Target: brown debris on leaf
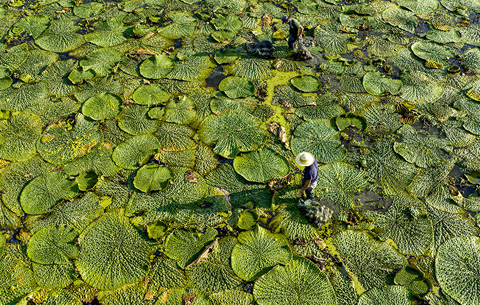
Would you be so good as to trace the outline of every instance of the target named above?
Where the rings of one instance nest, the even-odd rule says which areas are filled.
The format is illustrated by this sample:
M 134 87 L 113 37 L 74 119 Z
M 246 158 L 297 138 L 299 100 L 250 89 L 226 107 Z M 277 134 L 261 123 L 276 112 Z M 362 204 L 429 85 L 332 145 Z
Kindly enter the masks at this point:
M 190 293 L 188 294 L 183 296 L 182 298 L 185 304 L 185 305 L 189 305 L 193 304 L 194 299 L 196 298 L 196 294 L 194 293 Z
M 200 256 L 186 267 L 187 268 L 188 268 L 200 262 L 205 260 L 213 251 L 215 247 L 217 244 L 217 239 L 216 239 L 208 246 L 207 246 Z
M 259 24 L 260 27 L 265 27 L 269 26 L 272 21 L 273 17 L 272 15 L 268 14 L 264 14 L 260 23 Z
M 268 131 L 270 132 L 278 138 L 282 143 L 286 144 L 288 141 L 287 142 L 286 132 L 285 128 L 278 123 L 276 122 L 271 122 L 268 126 Z
M 196 175 L 192 170 L 189 170 L 184 173 L 185 182 L 195 183 L 198 183 L 198 179 Z
M 123 101 L 123 105 L 133 105 L 137 103 L 135 101 L 131 99 L 126 99 L 128 100 Z
M 454 186 L 450 185 L 448 188 L 449 191 L 451 195 L 455 196 L 459 195 L 459 193 L 458 189 Z

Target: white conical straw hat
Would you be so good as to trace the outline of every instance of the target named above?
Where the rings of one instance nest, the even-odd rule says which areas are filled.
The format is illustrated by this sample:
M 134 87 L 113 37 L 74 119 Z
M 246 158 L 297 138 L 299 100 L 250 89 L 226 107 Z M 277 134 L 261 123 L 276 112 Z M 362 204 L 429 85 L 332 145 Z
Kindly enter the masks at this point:
M 312 154 L 308 152 L 303 152 L 299 154 L 298 154 L 296 158 L 296 162 L 301 166 L 305 166 L 304 167 L 312 165 L 315 159 L 313 155 L 314 154 Z

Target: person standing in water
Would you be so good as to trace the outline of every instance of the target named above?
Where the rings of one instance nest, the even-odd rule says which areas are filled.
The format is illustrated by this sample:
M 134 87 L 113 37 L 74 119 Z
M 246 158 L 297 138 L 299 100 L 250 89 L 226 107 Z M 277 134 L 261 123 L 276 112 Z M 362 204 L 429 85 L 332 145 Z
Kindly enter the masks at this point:
M 282 22 L 283 24 L 288 23 L 290 29 L 289 32 L 288 44 L 290 48 L 293 48 L 293 45 L 295 41 L 299 39 L 303 41 L 302 37 L 304 30 L 303 26 L 295 19 L 290 17 L 286 15 L 285 14 L 282 18 Z
M 317 185 L 318 177 L 318 163 L 313 154 L 307 152 L 303 152 L 297 155 L 296 160 L 297 164 L 305 167 L 303 173 L 303 186 L 300 190 L 300 194 L 302 195 L 306 194 L 307 199 L 313 199 L 314 197 L 313 193 Z

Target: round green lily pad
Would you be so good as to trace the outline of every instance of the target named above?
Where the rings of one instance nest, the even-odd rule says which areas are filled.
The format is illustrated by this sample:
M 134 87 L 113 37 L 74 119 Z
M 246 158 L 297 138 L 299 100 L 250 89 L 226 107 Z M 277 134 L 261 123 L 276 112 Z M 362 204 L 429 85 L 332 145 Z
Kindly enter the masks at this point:
M 288 174 L 290 167 L 287 159 L 268 148 L 260 148 L 260 149 L 242 154 L 234 158 L 233 164 L 235 171 L 249 181 L 265 183 L 274 178 L 282 177 Z
M 224 42 L 225 41 L 230 41 L 234 39 L 235 39 L 236 33 L 230 30 L 220 30 L 212 33 L 212 38 L 216 41 L 220 43 Z
M 164 189 L 167 185 L 169 180 L 173 177 L 173 173 L 168 167 L 152 163 L 150 163 L 141 167 L 138 171 L 134 179 L 134 186 L 138 189 L 146 193 L 152 191 L 158 191 Z
M 133 100 L 137 103 L 141 105 L 146 105 L 150 106 L 156 104 L 160 104 L 164 103 L 168 101 L 171 95 L 160 86 L 155 84 L 151 84 L 145 85 L 138 87 L 133 94 Z
M 35 233 L 29 240 L 27 250 L 27 254 L 32 261 L 41 264 L 64 264 L 69 262 L 69 260 L 75 258 L 79 253 L 79 249 L 75 241 L 78 234 L 74 229 L 75 228 L 65 225 L 58 225 L 54 226 L 49 226 L 42 229 Z
M 141 64 L 139 68 L 140 70 L 140 74 L 144 77 L 152 79 L 160 79 L 168 75 L 173 69 L 173 61 L 169 57 L 169 56 L 165 54 L 157 55 L 152 56 L 147 59 Z
M 251 81 L 235 76 L 234 76 L 223 79 L 219 85 L 219 90 L 223 91 L 228 97 L 233 98 L 247 97 L 255 93 L 255 87 Z
M 27 214 L 41 214 L 46 213 L 52 210 L 56 204 L 60 203 L 64 199 L 69 199 L 75 197 L 79 192 L 78 186 L 74 180 L 70 180 L 68 175 L 61 171 L 58 171 L 45 174 L 34 179 L 27 184 L 20 195 L 20 202 L 23 209 Z
M 82 108 L 82 113 L 87 116 L 95 120 L 101 120 L 110 119 L 116 116 L 120 112 L 120 108 L 123 102 L 119 96 L 109 93 L 101 93 L 88 99 L 84 104 Z
M 159 143 L 156 137 L 152 135 L 138 135 L 128 139 L 116 147 L 112 155 L 112 158 L 116 164 L 120 167 L 127 169 L 135 169 L 145 163 L 158 151 L 159 147 Z
M 222 64 L 227 64 L 233 62 L 239 58 L 241 58 L 240 57 L 239 53 L 233 50 L 228 50 L 224 51 L 219 51 L 215 53 L 214 58 L 217 63 L 221 65 Z
M 291 79 L 290 78 L 290 83 L 297 89 L 303 92 L 315 92 L 319 90 L 320 90 L 321 86 L 320 81 L 316 77 L 309 75 L 305 75 L 301 76 L 298 76 Z

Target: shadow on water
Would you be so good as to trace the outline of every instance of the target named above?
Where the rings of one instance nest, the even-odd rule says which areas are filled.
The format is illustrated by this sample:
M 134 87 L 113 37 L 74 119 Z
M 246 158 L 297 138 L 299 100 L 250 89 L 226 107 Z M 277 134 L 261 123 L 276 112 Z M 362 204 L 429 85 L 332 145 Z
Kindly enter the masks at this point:
M 232 75 L 230 74 L 226 74 L 225 71 L 222 66 L 218 65 L 212 72 L 205 80 L 206 84 L 206 87 L 210 87 L 217 91 L 219 91 L 218 87 L 221 81 L 226 78 Z

